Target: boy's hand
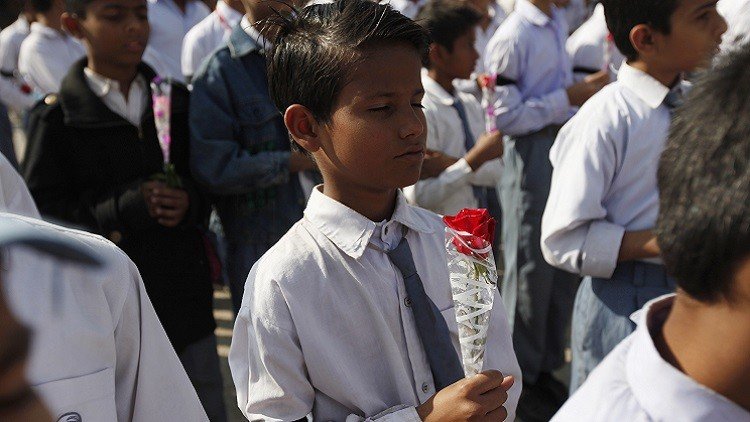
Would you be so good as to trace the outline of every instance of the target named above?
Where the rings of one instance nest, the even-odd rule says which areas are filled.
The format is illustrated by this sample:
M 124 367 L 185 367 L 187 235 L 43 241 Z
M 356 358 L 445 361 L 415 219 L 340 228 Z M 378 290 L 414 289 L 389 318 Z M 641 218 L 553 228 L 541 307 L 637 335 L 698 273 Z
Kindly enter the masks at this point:
M 425 153 L 425 157 L 423 161 L 420 176 L 420 180 L 437 177 L 446 169 L 452 165 L 458 160 L 441 152 L 427 149 Z
M 508 397 L 507 391 L 513 386 L 514 378 L 510 376 L 503 377 L 503 374 L 495 370 L 482 372 L 470 378 L 462 379 L 438 392 L 424 403 L 417 407 L 417 412 L 422 421 L 429 422 L 449 421 L 453 422 L 468 421 L 503 421 L 507 416 L 507 412 L 503 405 Z
M 596 73 L 586 76 L 584 80 L 571 86 L 567 90 L 567 94 L 571 105 L 580 106 L 584 104 L 587 100 L 610 82 L 609 73 L 603 70 Z
M 185 190 L 176 188 L 170 188 L 160 182 L 159 185 L 152 189 L 152 194 L 148 200 L 149 210 L 149 214 L 154 218 L 156 218 L 158 223 L 166 227 L 175 227 L 183 220 L 189 208 L 189 196 Z
M 313 160 L 308 156 L 301 152 L 296 151 L 292 151 L 289 162 L 289 169 L 290 173 L 295 173 L 307 170 L 315 169 L 315 164 Z
M 477 140 L 475 145 L 467 153 L 464 157 L 473 171 L 475 171 L 486 162 L 496 158 L 502 157 L 503 153 L 503 136 L 501 132 L 497 131 L 489 133 L 485 133 Z

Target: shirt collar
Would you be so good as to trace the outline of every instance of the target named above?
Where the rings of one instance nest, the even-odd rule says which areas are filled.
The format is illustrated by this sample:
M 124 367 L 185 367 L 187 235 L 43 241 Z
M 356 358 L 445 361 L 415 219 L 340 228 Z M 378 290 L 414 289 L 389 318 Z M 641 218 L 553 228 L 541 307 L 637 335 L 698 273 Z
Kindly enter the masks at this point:
M 633 67 L 624 62 L 619 69 L 618 78 L 618 82 L 622 84 L 633 92 L 649 106 L 654 109 L 660 106 L 663 102 L 670 89 L 647 73 Z
M 364 253 L 370 240 L 377 228 L 384 225 L 372 221 L 348 207 L 322 193 L 322 184 L 314 188 L 304 213 L 305 219 L 315 226 L 323 234 L 340 249 L 354 259 L 359 259 Z M 403 194 L 399 189 L 397 196 L 396 206 L 391 219 L 419 233 L 432 233 L 433 231 L 423 219 L 406 200 Z
M 447 106 L 454 106 L 455 98 L 427 74 L 427 70 L 423 68 L 422 75 L 422 82 L 425 93 L 427 95 L 434 98 L 438 102 Z
M 96 73 L 88 67 L 84 67 L 84 74 L 93 92 L 99 97 L 104 97 L 113 91 L 118 92 L 120 91 L 119 82 Z M 134 85 L 144 86 L 145 82 L 142 75 L 138 74 L 133 81 Z
M 239 24 L 233 30 L 228 43 L 229 48 L 232 58 L 236 58 L 244 56 L 252 52 L 256 51 L 262 54 L 264 53 L 263 46 L 258 40 L 263 39 L 258 32 L 258 37 L 254 37 L 249 33 L 257 30 L 251 27 L 251 31 L 244 28 L 245 26 L 252 27 L 244 15 Z
M 638 326 L 633 335 L 632 344 L 626 356 L 626 379 L 635 398 L 652 420 L 716 420 L 718 415 L 720 420 L 747 420 L 750 414 L 739 406 L 715 392 L 699 384 L 664 360 L 656 348 L 651 332 L 659 332 L 673 304 L 675 294 L 668 294 L 652 300 L 635 316 Z
M 514 11 L 531 23 L 538 26 L 545 26 L 550 22 L 551 18 L 527 0 L 517 0 Z M 553 14 L 556 9 L 553 5 Z
M 67 34 L 42 24 L 38 22 L 33 22 L 30 27 L 30 31 L 34 33 L 38 33 L 46 38 L 60 38 L 62 39 L 67 37 Z
M 225 19 L 230 26 L 233 27 L 239 23 L 244 15 L 228 5 L 223 1 L 218 1 L 216 7 L 216 12 Z

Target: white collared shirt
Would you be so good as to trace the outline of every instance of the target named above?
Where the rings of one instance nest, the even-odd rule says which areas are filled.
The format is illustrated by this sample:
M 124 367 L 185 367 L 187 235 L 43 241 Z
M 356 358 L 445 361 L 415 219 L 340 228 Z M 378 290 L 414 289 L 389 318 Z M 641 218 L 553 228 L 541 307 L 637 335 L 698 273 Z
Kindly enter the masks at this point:
M 722 51 L 729 51 L 749 41 L 750 41 L 750 0 L 720 0 L 717 6 L 719 13 L 726 19 L 728 26 L 727 32 L 723 35 L 721 47 Z
M 620 246 L 624 232 L 654 228 L 658 212 L 658 195 L 656 179 L 659 158 L 666 142 L 670 121 L 670 112 L 663 101 L 670 90 L 649 75 L 624 63 L 619 72 L 617 81 L 607 86 L 585 103 L 577 115 L 561 129 L 549 155 L 553 168 L 550 192 L 542 221 L 541 248 L 547 262 L 566 271 L 597 277 L 609 278 L 615 270 Z M 643 261 L 659 263 L 658 258 Z M 687 89 L 687 84 L 682 82 L 679 87 Z
M 148 91 L 145 79 L 141 74 L 137 75 L 130 86 L 127 100 L 122 93 L 118 82 L 98 74 L 86 67 L 84 73 L 87 83 L 96 96 L 100 98 L 108 108 L 128 121 L 137 127 L 140 127 L 145 108 L 148 104 Z
M 0 154 L 0 212 L 6 212 L 30 217 L 40 219 L 41 216 L 23 178 L 3 154 Z
M 32 331 L 33 338 L 26 375 L 35 392 L 40 396 L 55 420 L 67 420 L 75 412 L 82 421 L 208 421 L 197 395 L 163 329 L 148 297 L 137 268 L 125 254 L 112 243 L 99 236 L 58 226 L 39 220 L 12 214 L 0 213 L 0 220 L 12 220 L 37 232 L 66 237 L 69 241 L 100 256 L 107 265 L 101 269 L 89 269 L 73 263 L 62 262 L 23 247 L 8 247 L 1 268 L 4 292 L 15 316 Z
M 415 19 L 419 12 L 424 6 L 427 2 L 427 0 L 390 0 L 385 2 L 390 5 L 394 9 L 398 11 L 407 17 L 411 19 Z
M 182 67 L 182 73 L 185 78 L 189 78 L 193 76 L 204 60 L 213 52 L 224 45 L 231 34 L 232 30 L 240 21 L 243 14 L 229 6 L 223 1 L 218 1 L 215 10 L 207 17 L 188 31 L 183 42 L 181 63 Z
M 414 408 L 436 393 L 433 378 L 406 295 L 402 275 L 382 250 L 382 245 L 396 246 L 402 235 L 401 226 L 409 228 L 406 236 L 425 291 L 441 312 L 449 327 L 454 346 L 458 352 L 459 346 L 444 243 L 444 225 L 439 216 L 408 204 L 400 192 L 392 219 L 379 225 L 342 204 L 324 195 L 319 186 L 314 189 L 302 219 L 252 267 L 246 285 L 241 308 L 235 324 L 229 360 L 240 409 L 249 420 L 297 420 L 312 412 L 313 420 L 356 421 L 365 418 L 386 421 L 420 421 Z M 517 377 L 505 406 L 512 421 L 521 389 L 520 371 L 513 351 L 510 332 L 501 299 L 496 291 L 487 341 L 484 369 L 494 368 Z
M 610 66 L 606 68 L 612 77 L 613 70 L 616 72 L 624 61 L 624 57 L 613 43 L 606 40 L 610 32 L 606 24 L 603 5 L 599 3 L 595 7 L 593 15 L 569 37 L 566 44 L 566 49 L 572 63 L 575 82 L 583 81 L 585 77 L 594 72 L 604 69 L 606 56 L 610 54 L 609 61 Z
M 68 72 L 71 66 L 85 55 L 85 49 L 76 39 L 62 32 L 36 22 L 31 24 L 30 35 L 22 42 L 19 57 L 19 71 L 28 84 L 35 90 L 44 94 L 58 92 L 61 82 Z
M 210 9 L 200 0 L 187 0 L 184 13 L 172 0 L 148 0 L 148 14 L 151 30 L 148 48 L 144 54 L 144 61 L 153 65 L 162 77 L 171 77 L 178 81 L 183 81 L 181 62 L 183 40 L 188 31 L 211 13 Z
M 3 29 L 0 33 L 0 70 L 4 72 L 12 73 L 16 71 L 18 67 L 18 58 L 21 44 L 30 32 L 30 25 L 22 14 L 14 23 Z
M 453 215 L 464 208 L 476 208 L 478 204 L 471 186 L 495 187 L 499 182 L 502 171 L 502 164 L 500 158 L 487 162 L 474 172 L 463 157 L 467 153 L 462 122 L 457 111 L 453 105 L 456 101 L 460 101 L 466 113 L 470 128 L 475 140 L 485 132 L 484 115 L 481 105 L 472 95 L 456 91 L 456 96 L 451 95 L 423 71 L 422 78 L 425 95 L 422 102 L 427 123 L 427 148 L 443 153 L 460 159 L 441 173 L 438 177 L 422 180 L 403 190 L 406 197 L 413 203 L 441 215 Z
M 552 124 L 562 124 L 572 116 L 575 110 L 570 104 L 565 88 L 572 84 L 572 68 L 565 49 L 565 42 L 567 38 L 567 25 L 563 12 L 553 6 L 553 18 L 549 17 L 527 0 L 517 0 L 515 10 L 503 23 L 488 44 L 484 59 L 484 71 L 497 74 L 513 83 L 497 86 L 496 105 L 497 127 L 507 135 L 516 136 L 529 134 Z
M 582 385 L 553 418 L 552 422 L 579 421 L 622 421 L 737 422 L 750 420 L 750 413 L 721 395 L 700 384 L 664 360 L 655 346 L 653 335 L 660 332 L 673 304 L 674 294 L 669 294 L 651 301 L 633 316 L 638 328 L 617 346 L 599 365 Z

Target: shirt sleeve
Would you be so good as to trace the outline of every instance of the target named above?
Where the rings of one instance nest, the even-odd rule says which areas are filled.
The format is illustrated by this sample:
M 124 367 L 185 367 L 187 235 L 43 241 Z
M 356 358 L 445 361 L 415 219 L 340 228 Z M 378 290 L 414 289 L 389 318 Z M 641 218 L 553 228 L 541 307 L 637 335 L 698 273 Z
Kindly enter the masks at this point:
M 589 276 L 609 278 L 615 270 L 622 238 L 625 231 L 624 227 L 608 221 L 603 202 L 616 173 L 617 155 L 613 140 L 625 136 L 619 129 L 593 124 L 591 116 L 584 117 L 580 114 L 561 129 L 549 156 L 554 168 L 549 197 L 542 220 L 541 248 L 546 261 L 552 265 L 570 272 Z
M 222 73 L 212 62 L 205 68 L 205 72 L 195 76 L 190 102 L 191 112 L 190 126 L 191 130 L 191 168 L 195 180 L 206 187 L 212 193 L 221 195 L 242 194 L 260 189 L 287 183 L 290 177 L 289 166 L 290 151 L 269 151 L 252 154 L 243 148 L 241 144 L 236 138 L 235 128 L 238 124 L 230 102 L 231 94 Z
M 501 159 L 493 159 L 483 164 L 477 171 L 472 174 L 471 181 L 471 185 L 486 187 L 495 188 L 499 185 L 503 170 L 503 163 Z
M 570 105 L 566 90 L 561 88 L 538 98 L 524 98 L 517 85 L 527 71 L 526 61 L 523 56 L 524 49 L 520 40 L 514 39 L 500 39 L 487 54 L 486 69 L 492 69 L 505 79 L 505 83 L 496 88 L 495 114 L 497 127 L 507 135 L 516 136 L 534 132 L 556 122 L 564 121 L 570 111 Z
M 204 422 L 208 419 L 196 393 L 163 328 L 147 295 L 138 270 L 132 262 L 118 250 L 121 259 L 111 269 L 111 274 L 117 274 L 116 281 L 129 284 L 115 325 L 116 371 L 116 402 L 118 421 L 174 420 Z

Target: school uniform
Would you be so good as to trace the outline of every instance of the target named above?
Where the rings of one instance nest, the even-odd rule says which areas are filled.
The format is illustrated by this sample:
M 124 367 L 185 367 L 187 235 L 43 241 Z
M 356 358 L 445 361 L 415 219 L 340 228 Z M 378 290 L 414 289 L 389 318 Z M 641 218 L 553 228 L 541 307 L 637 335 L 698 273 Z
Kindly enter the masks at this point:
M 150 216 L 140 186 L 163 170 L 163 158 L 156 134 L 149 83 L 156 75 L 146 64 L 139 65 L 137 77 L 131 84 L 127 102 L 124 98 L 117 83 L 87 70 L 85 58 L 76 63 L 63 81 L 59 95 L 45 98 L 46 105 L 32 111 L 27 154 L 22 173 L 43 216 L 56 219 L 107 237 L 118 245 L 138 266 L 150 298 L 175 350 L 186 361 L 197 353 L 203 355 L 204 367 L 215 369 L 213 379 L 204 380 L 202 374 L 186 367 L 211 418 L 224 412 L 217 352 L 209 346 L 216 325 L 212 313 L 212 287 L 201 228 L 207 219 L 207 203 L 196 188 L 188 169 L 189 154 L 188 133 L 188 91 L 176 83 L 172 87 L 171 134 L 171 159 L 189 197 L 190 206 L 182 222 L 175 227 L 164 227 Z
M 311 412 L 314 420 L 346 420 L 419 421 L 415 408 L 437 392 L 427 354 L 418 334 L 413 309 L 415 302 L 407 295 L 401 270 L 389 259 L 389 253 L 406 238 L 425 292 L 446 323 L 453 349 L 458 354 L 459 346 L 444 243 L 444 224 L 438 215 L 408 204 L 400 192 L 391 220 L 375 223 L 322 193 L 319 186 L 313 191 L 303 218 L 270 250 L 258 261 L 249 274 L 241 309 L 235 324 L 229 362 L 238 395 L 238 405 L 248 420 L 298 420 Z M 517 378 L 504 404 L 512 421 L 521 388 L 520 374 L 499 295 L 495 293 L 486 346 L 484 369 L 497 369 Z
M 612 351 L 552 420 L 554 422 L 577 421 L 667 421 L 693 422 L 704 421 L 729 422 L 750 420 L 750 412 L 733 402 L 699 383 L 667 362 L 656 347 L 655 339 L 661 331 L 675 299 L 673 294 L 651 301 L 633 317 L 638 328 Z
M 223 1 L 218 1 L 216 5 L 216 9 L 207 17 L 197 24 L 186 34 L 183 42 L 181 62 L 182 66 L 182 74 L 188 80 L 193 76 L 200 66 L 203 61 L 213 52 L 224 45 L 228 40 L 233 28 L 239 23 L 243 16 L 243 14 L 229 6 Z
M 542 250 L 547 261 L 556 267 L 585 276 L 577 294 L 573 320 L 572 343 L 573 356 L 571 390 L 575 390 L 610 350 L 634 329 L 628 316 L 652 298 L 672 291 L 675 285 L 657 258 L 621 263 L 617 261 L 623 234 L 627 231 L 655 228 L 658 211 L 658 192 L 656 180 L 659 158 L 666 143 L 674 100 L 688 89 L 687 83 L 681 82 L 672 91 L 644 72 L 623 63 L 616 81 L 591 98 L 561 131 L 550 153 L 550 159 L 554 168 L 550 193 L 542 222 Z
M 607 38 L 610 32 L 606 24 L 603 4 L 597 4 L 591 17 L 574 32 L 567 40 L 566 49 L 573 67 L 574 82 L 584 81 L 585 77 L 605 69 L 606 56 L 609 55 L 609 64 L 606 68 L 613 76 L 624 60 L 624 56 L 618 50 L 613 41 L 608 43 Z
M 750 0 L 720 0 L 717 6 L 719 13 L 726 19 L 728 26 L 727 32 L 723 35 L 721 49 L 723 51 L 729 51 L 737 48 L 750 41 Z
M 212 12 L 201 0 L 187 0 L 184 11 L 172 0 L 148 0 L 148 18 L 151 27 L 151 31 L 147 50 L 144 52 L 143 61 L 153 66 L 162 77 L 170 77 L 178 81 L 184 80 L 182 71 L 181 60 L 183 40 L 188 31 Z
M 514 344 L 524 376 L 529 384 L 535 384 L 540 373 L 550 373 L 564 364 L 565 330 L 571 314 L 576 280 L 575 276 L 552 267 L 545 262 L 539 246 L 541 218 L 547 198 L 552 169 L 547 157 L 560 125 L 568 120 L 575 112 L 567 97 L 566 89 L 572 82 L 571 66 L 564 47 L 567 36 L 567 24 L 561 11 L 553 7 L 553 17 L 547 16 L 527 0 L 517 0 L 515 10 L 500 27 L 488 46 L 486 67 L 499 75 L 496 93 L 496 127 L 506 135 L 503 160 L 504 170 L 499 187 L 503 218 L 502 232 L 505 266 L 502 295 L 513 331 Z
M 570 0 L 567 6 L 561 9 L 563 10 L 568 27 L 569 33 L 571 33 L 578 29 L 587 19 L 589 16 L 589 11 L 585 0 Z
M 427 123 L 427 148 L 444 153 L 449 156 L 461 158 L 435 178 L 422 180 L 404 190 L 404 194 L 410 202 L 441 215 L 454 215 L 464 208 L 487 207 L 488 188 L 495 188 L 502 172 L 502 165 L 499 159 L 490 160 L 474 172 L 463 157 L 484 131 L 484 114 L 480 105 L 472 95 L 457 91 L 452 96 L 423 71 L 422 82 L 425 92 L 422 102 Z M 493 189 L 491 195 L 496 195 Z
M 3 75 L 12 75 L 17 70 L 18 64 L 18 58 L 21 44 L 25 38 L 30 34 L 30 25 L 24 15 L 20 15 L 16 21 L 12 24 L 0 31 L 0 70 Z
M 6 212 L 39 219 L 41 218 L 40 214 L 26 185 L 23 179 L 14 166 L 3 154 L 0 154 L 0 212 Z
M 85 49 L 75 38 L 63 32 L 35 22 L 31 24 L 29 34 L 21 45 L 18 61 L 18 68 L 25 81 L 36 91 L 44 94 L 58 92 L 62 80 L 65 76 L 72 64 L 85 55 Z
M 94 269 L 48 257 L 28 248 L 10 247 L 3 250 L 4 264 L 2 268 L 3 292 L 14 315 L 34 333 L 25 376 L 55 420 L 130 421 L 178 420 L 202 422 L 208 419 L 189 380 L 168 340 L 149 300 L 137 269 L 131 260 L 113 244 L 96 235 L 61 227 L 32 218 L 2 212 L 0 218 L 4 228 L 12 224 L 16 230 L 27 230 L 37 236 L 59 237 L 83 250 L 94 254 L 105 263 L 104 268 Z

